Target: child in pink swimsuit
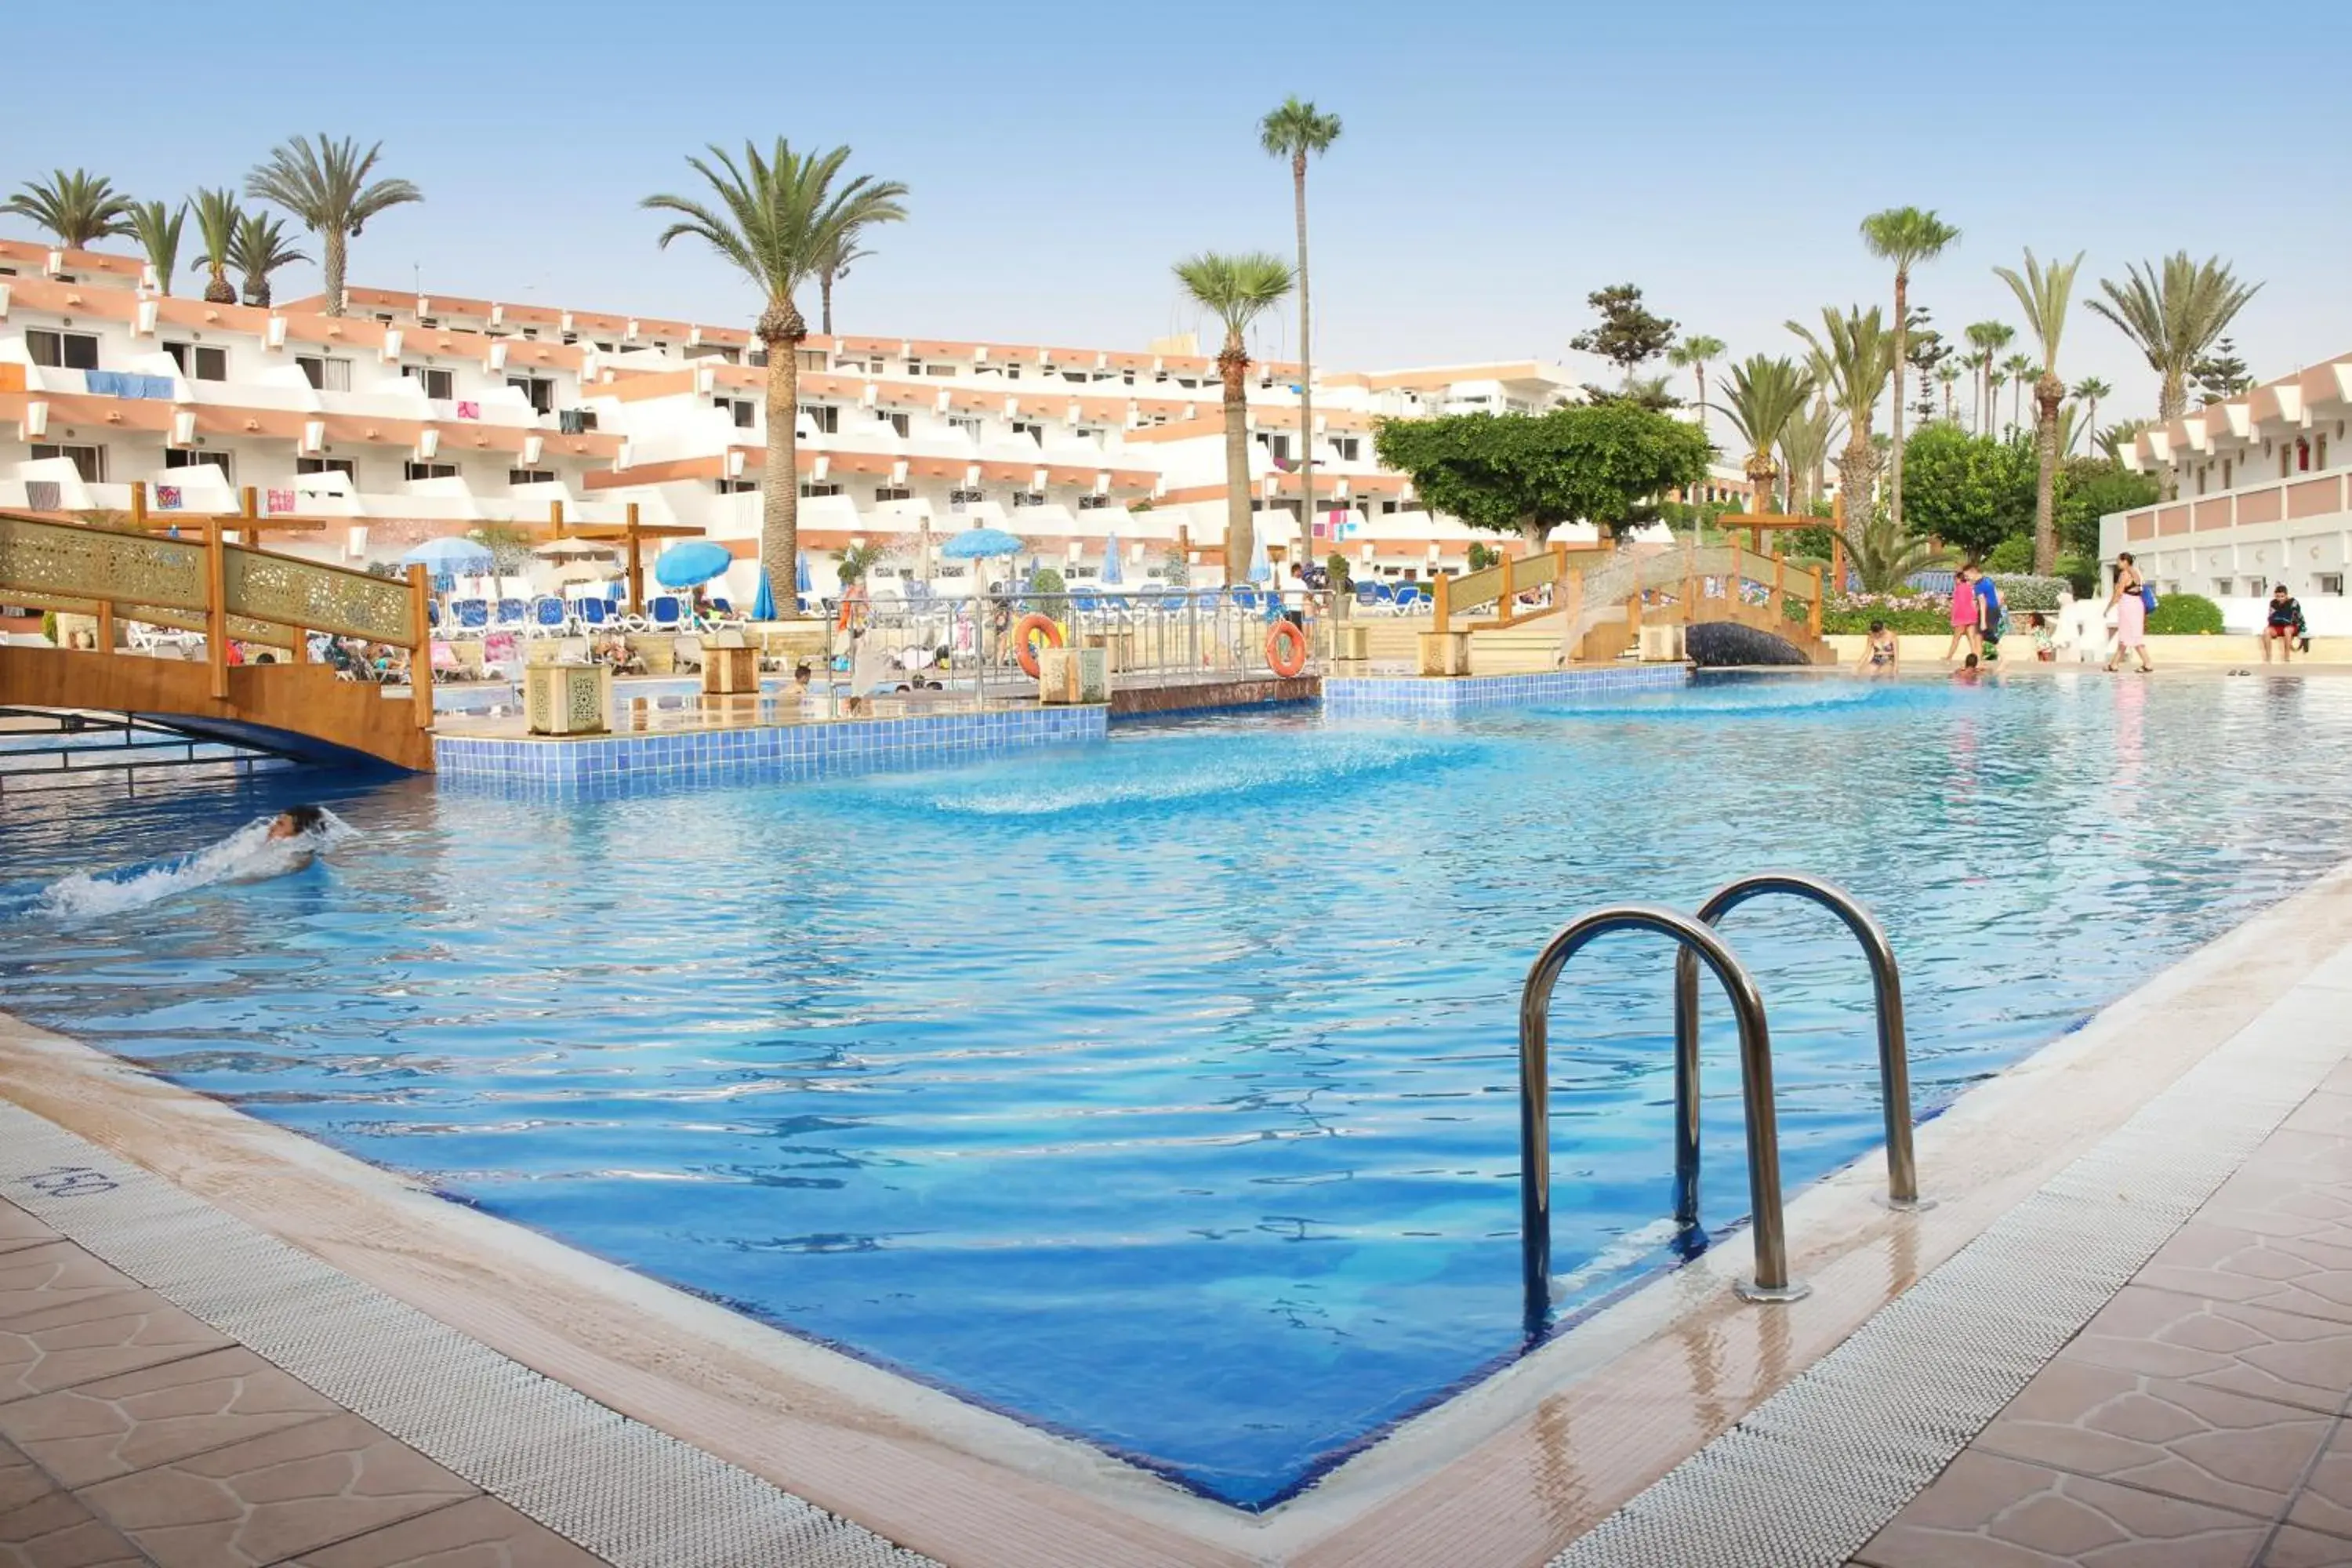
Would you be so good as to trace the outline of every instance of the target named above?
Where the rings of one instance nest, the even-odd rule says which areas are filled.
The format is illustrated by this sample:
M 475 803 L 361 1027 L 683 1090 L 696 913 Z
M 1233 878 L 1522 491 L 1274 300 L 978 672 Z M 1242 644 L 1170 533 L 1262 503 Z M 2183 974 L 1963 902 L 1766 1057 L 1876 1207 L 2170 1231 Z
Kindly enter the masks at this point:
M 1949 613 L 1952 631 L 1944 658 L 1948 661 L 1955 658 L 1964 641 L 1970 656 L 1980 656 L 1979 598 L 1975 584 L 1978 573 L 1973 564 L 1963 564 L 1955 574 Z

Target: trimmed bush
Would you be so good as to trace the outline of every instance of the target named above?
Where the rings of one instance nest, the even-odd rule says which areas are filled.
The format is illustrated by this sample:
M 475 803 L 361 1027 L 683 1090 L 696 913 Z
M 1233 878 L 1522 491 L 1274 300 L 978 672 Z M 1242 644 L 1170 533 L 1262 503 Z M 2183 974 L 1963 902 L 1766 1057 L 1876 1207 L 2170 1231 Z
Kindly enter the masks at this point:
M 1874 619 L 1882 620 L 1897 635 L 1947 635 L 1950 629 L 1948 610 L 1826 607 L 1822 619 L 1823 635 L 1866 635 Z
M 2219 605 L 2210 598 L 2193 594 L 2160 595 L 2158 609 L 2147 617 L 2146 630 L 2150 635 L 2218 635 L 2223 631 L 2223 617 Z
M 1992 578 L 2004 606 L 2013 616 L 2037 611 L 2053 614 L 2059 607 L 2060 592 L 2071 585 L 2063 575 L 2041 576 L 2025 574 L 1994 573 Z
M 1998 579 L 2008 575 L 2031 574 L 2032 567 L 2033 546 L 2031 538 L 2021 535 L 2013 535 L 1998 542 L 1987 555 L 1982 563 L 1985 569 Z

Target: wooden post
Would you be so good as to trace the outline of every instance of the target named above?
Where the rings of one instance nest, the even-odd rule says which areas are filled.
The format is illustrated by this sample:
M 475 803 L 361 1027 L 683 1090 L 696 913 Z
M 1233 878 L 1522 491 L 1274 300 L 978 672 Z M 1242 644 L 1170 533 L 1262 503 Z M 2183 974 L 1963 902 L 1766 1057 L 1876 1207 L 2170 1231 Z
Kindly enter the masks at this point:
M 434 674 L 431 653 L 431 632 L 428 610 L 429 583 L 426 569 L 420 563 L 407 567 L 412 644 L 410 675 L 416 728 L 429 731 L 434 721 Z
M 1512 624 L 1516 614 L 1514 606 L 1516 577 L 1516 559 L 1507 548 L 1502 552 L 1499 564 L 1500 575 L 1500 588 L 1496 597 L 1497 622 L 1505 626 Z
M 1432 578 L 1433 631 L 1443 635 L 1450 630 L 1450 577 L 1444 574 L 1436 574 Z
M 144 481 L 132 481 L 130 486 L 131 508 L 131 519 L 135 527 L 143 531 L 147 523 L 148 510 L 147 486 Z
M 1834 498 L 1832 523 L 1832 563 L 1830 578 L 1832 588 L 1841 594 L 1844 592 L 1847 574 L 1844 554 L 1845 547 L 1843 533 L 1845 512 L 1844 496 L 1842 489 Z
M 553 537 L 559 538 L 562 536 L 565 524 L 564 505 L 561 499 L 550 501 L 550 518 Z
M 1821 567 L 1817 564 L 1811 568 L 1812 586 L 1812 596 L 1808 617 L 1808 631 L 1811 637 L 1818 639 L 1822 637 L 1823 585 L 1823 574 Z
M 210 694 L 215 700 L 225 700 L 228 695 L 227 658 L 228 619 L 226 597 L 226 531 L 218 520 L 212 521 L 205 529 L 206 565 L 207 658 L 210 676 Z
M 634 613 L 643 615 L 645 604 L 639 527 L 639 504 L 633 501 L 626 504 L 625 520 L 628 561 L 627 576 L 631 607 Z
M 99 651 L 110 654 L 115 647 L 114 606 L 111 599 L 102 597 L 98 602 L 96 608 L 97 641 Z

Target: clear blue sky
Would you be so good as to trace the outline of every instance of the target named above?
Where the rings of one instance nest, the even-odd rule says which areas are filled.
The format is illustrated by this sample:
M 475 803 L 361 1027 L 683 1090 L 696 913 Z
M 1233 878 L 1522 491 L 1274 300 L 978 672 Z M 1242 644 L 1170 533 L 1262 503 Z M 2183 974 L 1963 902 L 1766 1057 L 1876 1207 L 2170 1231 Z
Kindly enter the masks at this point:
M 913 215 L 840 291 L 843 330 L 1125 346 L 1196 323 L 1178 303 L 1168 264 L 1192 248 L 1291 246 L 1288 174 L 1255 146 L 1254 119 L 1292 90 L 1344 117 L 1346 135 L 1310 176 L 1319 362 L 1337 369 L 1566 353 L 1593 287 L 1636 280 L 1656 309 L 1745 353 L 1790 350 L 1781 321 L 1888 289 L 1853 232 L 1863 213 L 1902 202 L 1937 207 L 1965 237 L 1916 287 L 1941 326 L 2019 314 L 1990 267 L 2086 248 L 2084 285 L 2161 251 L 2221 252 L 2265 286 L 2234 332 L 2258 376 L 2352 349 L 2351 223 L 2327 163 L 2352 6 L 2309 6 L 2249 31 L 2201 3 L 1756 4 L 1226 4 L 599 5 L 241 5 L 215 16 L 136 0 L 106 9 L 29 7 L 8 22 L 16 60 L 0 185 L 61 165 L 100 169 L 143 197 L 236 180 L 275 140 L 301 130 L 383 140 L 386 169 L 419 182 L 429 201 L 388 214 L 354 245 L 353 282 L 748 323 L 752 294 L 703 256 L 656 250 L 644 193 L 688 187 L 685 152 L 747 137 L 853 146 L 856 167 L 908 182 Z M 2110 326 L 2078 310 L 2060 368 L 2115 383 L 2114 416 L 2147 410 L 2153 381 Z M 1293 331 L 1274 329 L 1262 347 L 1288 353 Z M 305 64 L 310 38 L 341 66 Z M 315 286 L 306 268 L 280 293 Z

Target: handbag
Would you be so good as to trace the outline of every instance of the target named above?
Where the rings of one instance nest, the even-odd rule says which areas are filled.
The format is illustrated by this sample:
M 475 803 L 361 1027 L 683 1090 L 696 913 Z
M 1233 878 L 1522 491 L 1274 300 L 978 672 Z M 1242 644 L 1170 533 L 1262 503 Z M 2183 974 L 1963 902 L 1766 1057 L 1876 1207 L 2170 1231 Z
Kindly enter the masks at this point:
M 2159 603 L 2158 595 L 2151 585 L 2144 583 L 2137 591 L 2147 613 L 2153 614 L 2157 609 Z

